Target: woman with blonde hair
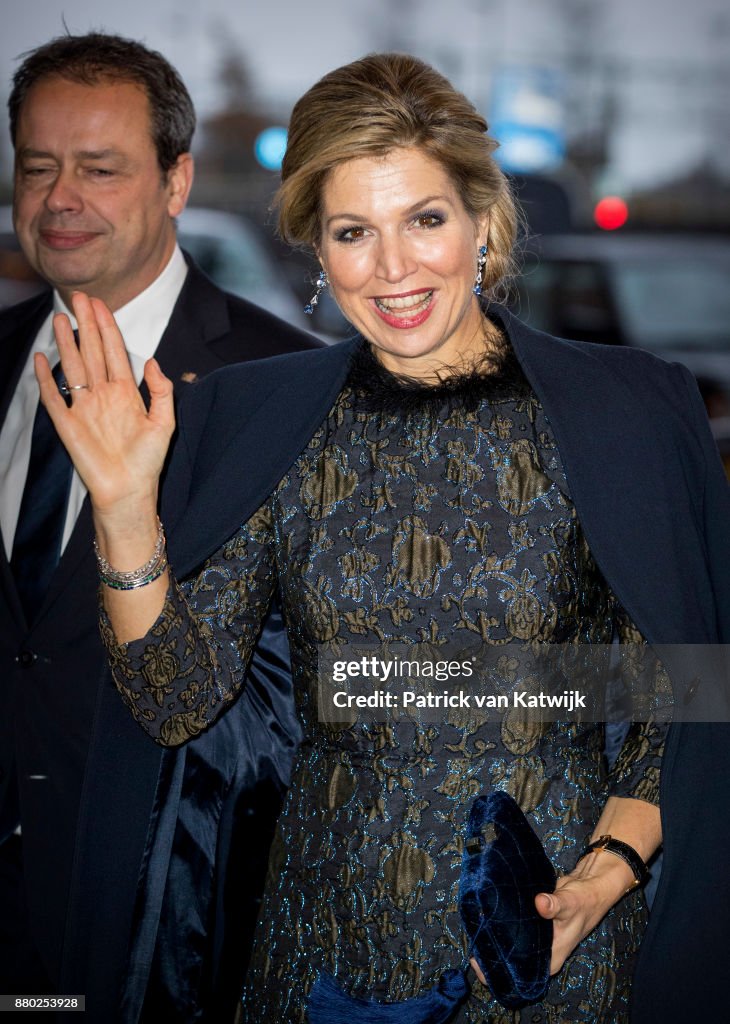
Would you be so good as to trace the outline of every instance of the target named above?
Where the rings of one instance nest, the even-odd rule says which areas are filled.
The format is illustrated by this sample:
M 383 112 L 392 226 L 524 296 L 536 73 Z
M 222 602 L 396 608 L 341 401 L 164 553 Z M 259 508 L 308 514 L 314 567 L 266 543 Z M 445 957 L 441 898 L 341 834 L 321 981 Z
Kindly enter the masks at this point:
M 71 409 L 60 399 L 44 359 L 37 365 L 43 398 L 93 498 L 105 615 L 103 629 L 117 686 L 138 722 L 161 744 L 180 744 L 212 724 L 240 694 L 258 632 L 276 593 L 281 600 L 289 638 L 297 711 L 304 733 L 276 840 L 241 1012 L 247 1021 L 626 1021 L 633 969 L 647 918 L 641 890 L 646 863 L 660 844 L 659 772 L 670 831 L 694 805 L 688 790 L 675 788 L 678 768 L 720 737 L 674 728 L 664 754 L 665 729 L 649 721 L 633 725 L 611 774 L 604 769 L 602 724 L 577 720 L 527 725 L 515 719 L 443 713 L 441 720 L 327 721 L 318 716 L 318 659 L 323 651 L 346 662 L 353 647 L 394 643 L 444 649 L 467 636 L 514 659 L 543 645 L 609 645 L 611 640 L 708 643 L 726 638 L 730 557 L 722 523 L 729 502 L 690 374 L 640 352 L 564 342 L 528 329 L 496 303 L 511 273 L 516 211 L 483 119 L 443 76 L 412 56 L 377 53 L 327 74 L 294 106 L 279 198 L 281 235 L 316 252 L 322 269 L 310 307 L 328 287 L 358 335 L 339 346 L 224 371 L 197 385 L 183 409 L 161 514 L 170 537 L 170 572 L 157 511 L 159 478 L 174 425 L 170 384 L 151 360 L 145 375 L 153 403 L 147 412 L 135 390 L 114 321 L 100 302 L 76 296 L 80 352 L 63 318 L 56 325 L 65 376 L 74 386 Z M 676 1019 L 721 914 L 698 922 L 687 913 L 702 881 L 689 875 L 677 890 L 680 843 L 671 830 L 654 938 L 676 972 L 660 1018 L 639 1003 L 636 1020 Z M 668 898 L 684 918 L 686 942 L 667 941 Z M 493 886 L 510 911 L 487 937 L 484 921 L 500 917 L 485 893 Z M 507 848 L 518 895 L 488 857 Z M 655 999 L 656 967 L 649 957 L 641 981 Z M 709 826 L 695 821 L 695 847 L 705 843 Z M 726 753 L 718 780 L 704 783 L 711 790 L 727 784 Z

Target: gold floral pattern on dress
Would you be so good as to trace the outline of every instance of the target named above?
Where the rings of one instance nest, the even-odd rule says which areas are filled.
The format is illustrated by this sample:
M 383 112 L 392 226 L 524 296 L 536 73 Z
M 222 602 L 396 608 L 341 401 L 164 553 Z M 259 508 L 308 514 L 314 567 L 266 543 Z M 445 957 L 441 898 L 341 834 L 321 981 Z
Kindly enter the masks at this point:
M 508 765 L 497 765 L 493 774 L 493 781 L 510 794 L 526 813 L 533 811 L 542 803 L 550 788 L 550 780 L 545 777 L 545 765 L 541 758 L 533 757 L 518 757 Z
M 319 575 L 314 585 L 309 584 L 302 590 L 301 598 L 315 637 L 321 644 L 333 639 L 337 635 L 339 627 L 339 615 L 336 604 L 330 595 L 332 590 L 332 581 L 324 575 Z
M 356 601 L 361 602 L 365 595 L 366 576 L 372 570 L 378 567 L 380 563 L 378 556 L 374 554 L 364 547 L 358 547 L 341 556 L 338 561 L 341 569 L 343 578 L 347 581 L 342 591 Z
M 448 545 L 440 536 L 428 533 L 423 519 L 417 516 L 407 516 L 398 523 L 394 532 L 392 551 L 392 560 L 386 572 L 386 583 L 395 588 L 399 587 L 418 597 L 428 597 L 433 594 L 438 585 L 442 571 L 451 564 L 451 554 Z
M 426 886 L 432 882 L 435 874 L 435 863 L 427 851 L 417 846 L 413 838 L 406 832 L 398 831 L 390 840 L 381 860 L 380 869 L 382 873 L 382 888 L 389 898 L 398 909 L 411 912 L 418 906 Z
M 529 510 L 534 502 L 548 493 L 553 488 L 553 481 L 543 472 L 537 449 L 534 443 L 526 439 L 519 439 L 512 443 L 504 454 L 499 458 L 497 466 L 497 493 L 499 502 L 506 511 L 515 516 L 522 516 Z
M 542 604 L 534 591 L 538 580 L 528 570 L 524 570 L 519 580 L 510 581 L 509 585 L 503 588 L 500 593 L 500 599 L 506 602 L 505 623 L 511 635 L 517 639 L 528 640 L 536 638 L 541 632 L 543 613 Z
M 352 798 L 357 789 L 358 782 L 357 777 L 351 768 L 343 763 L 339 763 L 334 766 L 327 790 L 327 806 L 330 811 L 346 805 Z
M 337 504 L 352 496 L 358 481 L 357 473 L 349 469 L 349 459 L 347 454 L 339 445 L 331 445 L 324 449 L 313 463 L 303 462 L 300 471 L 302 481 L 300 492 L 302 506 L 311 519 L 322 519 L 330 515 Z
M 542 722 L 535 719 L 528 719 L 517 709 L 509 709 L 502 719 L 501 726 L 501 740 L 507 750 L 516 755 L 524 755 L 533 750 L 540 740 L 548 727 L 548 723 Z
M 166 746 L 175 746 L 185 742 L 205 729 L 209 723 L 206 717 L 202 705 L 189 712 L 175 714 L 165 720 L 160 730 L 160 741 Z
M 162 708 L 165 698 L 174 692 L 173 683 L 180 673 L 181 668 L 179 660 L 169 647 L 161 647 L 151 646 L 146 649 L 141 670 L 141 674 L 144 681 L 144 688 L 151 696 L 157 706 Z

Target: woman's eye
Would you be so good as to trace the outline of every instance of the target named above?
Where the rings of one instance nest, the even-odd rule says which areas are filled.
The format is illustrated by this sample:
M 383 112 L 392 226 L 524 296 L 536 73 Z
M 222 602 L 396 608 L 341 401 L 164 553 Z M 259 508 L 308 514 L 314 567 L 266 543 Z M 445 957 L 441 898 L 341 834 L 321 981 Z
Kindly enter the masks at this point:
M 429 212 L 420 214 L 416 218 L 416 224 L 422 228 L 433 228 L 439 226 L 443 223 L 443 218 L 439 215 L 435 213 L 427 213 Z
M 343 228 L 339 231 L 337 233 L 336 237 L 337 241 L 352 242 L 357 241 L 364 237 L 365 233 L 365 229 L 361 227 L 351 227 L 347 228 Z

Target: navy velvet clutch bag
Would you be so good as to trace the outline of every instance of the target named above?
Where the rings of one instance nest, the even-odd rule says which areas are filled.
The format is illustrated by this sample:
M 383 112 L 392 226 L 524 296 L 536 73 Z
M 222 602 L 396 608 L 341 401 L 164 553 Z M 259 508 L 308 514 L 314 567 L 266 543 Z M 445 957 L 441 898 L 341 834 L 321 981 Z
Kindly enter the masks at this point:
M 459 906 L 462 922 L 470 942 L 469 956 L 475 957 L 495 998 L 507 1008 L 516 1009 L 540 1000 L 547 992 L 553 932 L 552 922 L 540 917 L 533 903 L 536 893 L 554 891 L 557 876 L 538 838 L 517 803 L 507 793 L 497 792 L 475 799 L 467 825 L 459 891 Z M 446 970 L 434 985 L 417 997 L 390 1003 L 353 997 L 343 990 L 337 978 L 321 971 L 311 991 L 307 1007 L 309 1024 L 361 1024 L 447 1024 L 468 995 L 467 968 Z
M 552 921 L 542 918 L 534 906 L 534 896 L 541 892 L 553 892 L 558 877 L 539 839 L 515 800 L 503 791 L 475 799 L 466 830 L 459 895 L 459 906 L 464 927 L 471 942 L 471 954 L 479 965 L 495 998 L 507 1008 L 516 1009 L 540 1000 L 547 992 L 553 932 Z

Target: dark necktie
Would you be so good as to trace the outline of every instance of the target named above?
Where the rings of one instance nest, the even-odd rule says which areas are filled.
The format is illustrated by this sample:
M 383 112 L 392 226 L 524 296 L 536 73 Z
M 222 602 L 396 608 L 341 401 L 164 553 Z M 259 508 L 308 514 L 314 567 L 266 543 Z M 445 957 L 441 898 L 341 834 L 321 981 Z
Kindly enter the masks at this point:
M 68 500 L 73 470 L 72 463 L 43 405 L 39 402 L 33 425 L 29 465 L 12 550 L 11 565 L 20 599 L 29 622 L 34 619 L 48 589 L 52 575 L 59 561 Z M 60 362 L 53 367 L 53 376 L 59 386 L 64 382 Z

